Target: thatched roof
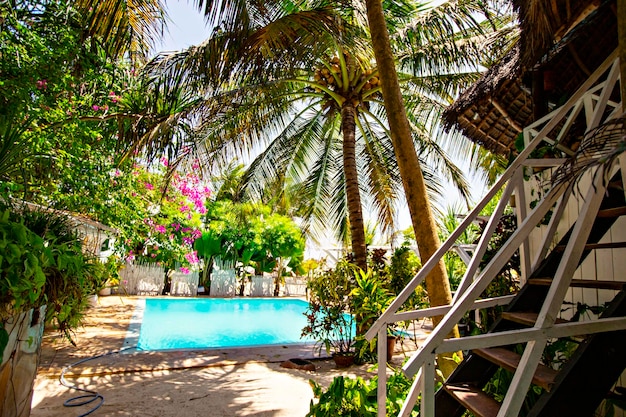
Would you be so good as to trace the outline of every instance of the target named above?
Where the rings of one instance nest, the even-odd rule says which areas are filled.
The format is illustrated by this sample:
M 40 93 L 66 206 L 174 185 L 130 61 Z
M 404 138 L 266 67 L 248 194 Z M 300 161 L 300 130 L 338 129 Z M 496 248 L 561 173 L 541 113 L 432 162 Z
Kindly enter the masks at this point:
M 539 73 L 549 79 L 550 87 L 545 98 L 551 107 L 558 105 L 581 85 L 589 75 L 617 46 L 617 33 L 615 0 L 607 0 L 600 2 L 587 0 L 571 3 L 567 0 L 517 0 L 516 6 L 520 15 L 521 38 L 515 48 L 484 74 L 479 81 L 463 93 L 460 98 L 447 109 L 444 115 L 445 128 L 457 128 L 475 142 L 500 155 L 509 156 L 516 153 L 515 141 L 522 129 L 536 118 L 534 101 L 532 93 L 532 73 Z

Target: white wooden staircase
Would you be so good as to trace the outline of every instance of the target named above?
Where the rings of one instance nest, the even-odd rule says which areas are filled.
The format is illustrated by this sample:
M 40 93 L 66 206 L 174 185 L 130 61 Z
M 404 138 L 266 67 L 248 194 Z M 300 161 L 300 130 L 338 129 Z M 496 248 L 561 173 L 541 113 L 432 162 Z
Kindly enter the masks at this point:
M 417 376 L 400 414 L 407 417 L 420 397 L 420 416 L 461 417 L 468 411 L 479 417 L 512 417 L 519 416 L 531 384 L 542 388 L 541 396 L 526 414 L 530 416 L 590 416 L 626 367 L 626 356 L 622 353 L 626 342 L 626 295 L 623 291 L 626 275 L 616 273 L 612 280 L 574 279 L 575 273 L 591 251 L 611 250 L 615 256 L 626 257 L 626 242 L 607 242 L 603 237 L 620 216 L 626 215 L 626 153 L 622 153 L 626 124 L 619 94 L 619 60 L 614 52 L 565 104 L 523 130 L 526 147 L 482 200 L 393 302 L 366 334 L 368 340 L 385 338 L 388 325 L 396 322 L 443 315 L 441 321 L 403 368 L 407 376 Z M 451 304 L 417 311 L 400 311 L 402 305 L 424 278 L 487 204 L 503 188 L 502 197 L 488 223 Z M 566 296 L 571 287 L 590 288 L 608 292 L 613 300 L 607 310 L 596 320 L 573 322 L 561 320 L 559 316 Z M 447 335 L 468 311 L 497 305 L 505 306 L 505 312 L 487 334 L 447 340 Z M 517 295 L 480 300 L 481 295 L 514 253 L 519 250 L 522 263 L 522 288 Z M 512 195 L 516 197 L 518 228 L 486 266 L 479 270 L 479 265 L 492 235 Z M 559 372 L 540 363 L 544 349 L 551 340 L 576 336 L 581 340 L 580 346 Z M 542 200 L 530 211 L 524 193 L 524 175 L 534 167 L 550 167 L 556 174 L 543 190 Z M 439 390 L 435 393 L 435 362 L 437 353 L 467 351 L 465 359 Z M 502 403 L 488 396 L 482 389 L 500 367 L 513 373 L 512 380 Z M 378 416 L 385 416 L 386 386 L 386 343 L 378 345 L 379 368 L 378 373 Z M 530 157 L 533 151 L 548 142 L 561 153 L 560 158 L 535 160 Z M 539 248 L 531 248 L 531 237 L 548 212 L 552 212 L 550 223 L 542 229 L 543 239 Z M 564 213 L 576 204 L 578 214 L 575 220 L 563 227 Z M 576 134 L 583 141 L 575 153 L 569 145 Z M 603 135 L 610 138 L 600 146 L 598 140 Z

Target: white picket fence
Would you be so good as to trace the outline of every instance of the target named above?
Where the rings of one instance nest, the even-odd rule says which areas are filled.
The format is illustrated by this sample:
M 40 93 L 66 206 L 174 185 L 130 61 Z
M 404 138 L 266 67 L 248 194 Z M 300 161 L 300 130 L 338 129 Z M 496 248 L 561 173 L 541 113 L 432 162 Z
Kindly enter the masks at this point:
M 306 279 L 301 277 L 286 277 L 283 288 L 283 295 L 288 296 L 306 296 L 307 294 Z
M 237 281 L 235 271 L 234 269 L 222 269 L 215 267 L 214 268 L 211 274 L 210 295 L 218 297 L 234 297 L 236 294 Z
M 154 264 L 138 264 L 128 263 L 120 271 L 120 280 L 118 292 L 129 295 L 161 295 L 164 284 L 164 271 L 162 267 Z
M 249 288 L 248 292 L 250 296 L 257 297 L 265 297 L 273 295 L 274 282 L 274 278 L 270 276 L 253 276 L 247 286 Z
M 198 292 L 199 274 L 197 271 L 191 272 L 186 274 L 180 271 L 176 271 L 171 274 L 171 282 L 170 295 L 177 296 L 196 296 Z
M 120 284 L 116 293 L 130 295 L 161 295 L 164 287 L 164 268 L 153 264 L 138 264 L 128 263 L 120 272 Z M 238 293 L 239 287 L 234 269 L 216 265 L 211 274 L 210 295 L 216 297 L 235 297 Z M 170 273 L 171 280 L 170 295 L 179 296 L 196 296 L 198 292 L 199 272 L 192 272 L 186 274 L 178 270 Z M 274 284 L 274 278 L 270 276 L 253 276 L 246 284 L 244 288 L 244 296 L 265 297 L 273 296 Z M 306 296 L 306 279 L 297 277 L 295 278 L 286 278 L 282 290 L 282 295 L 289 296 Z

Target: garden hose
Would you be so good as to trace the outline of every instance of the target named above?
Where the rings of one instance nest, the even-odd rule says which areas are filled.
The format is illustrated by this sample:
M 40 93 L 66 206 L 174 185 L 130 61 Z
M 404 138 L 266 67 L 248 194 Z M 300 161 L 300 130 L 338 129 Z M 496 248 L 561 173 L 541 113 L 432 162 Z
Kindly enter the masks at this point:
M 73 367 L 88 361 L 115 354 L 118 354 L 126 350 L 136 348 L 136 346 L 130 346 L 114 351 L 110 351 L 106 353 L 86 358 L 71 364 L 63 368 L 60 377 L 60 384 L 64 387 L 85 393 L 86 394 L 73 397 L 67 400 L 62 404 L 66 407 L 77 407 L 89 404 L 98 401 L 90 410 L 85 413 L 79 415 L 78 417 L 83 417 L 89 415 L 99 409 L 104 402 L 104 396 L 95 391 L 82 388 L 67 382 L 65 378 L 65 373 Z

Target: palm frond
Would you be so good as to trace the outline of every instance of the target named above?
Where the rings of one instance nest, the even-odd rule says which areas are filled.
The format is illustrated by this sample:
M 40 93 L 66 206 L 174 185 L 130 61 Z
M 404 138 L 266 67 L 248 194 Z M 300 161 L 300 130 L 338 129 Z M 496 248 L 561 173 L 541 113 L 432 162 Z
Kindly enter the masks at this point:
M 127 52 L 133 61 L 146 62 L 149 52 L 154 47 L 155 41 L 163 35 L 165 29 L 166 15 L 164 2 L 160 0 L 103 0 L 94 2 L 90 0 L 75 0 L 75 6 L 81 13 L 84 18 L 84 26 L 88 36 L 98 39 L 104 46 L 109 55 L 113 57 L 122 57 Z
M 21 171 L 23 162 L 33 155 L 32 147 L 28 140 L 24 137 L 24 133 L 27 129 L 27 124 L 18 125 L 13 117 L 4 115 L 0 115 L 0 180 L 5 182 L 9 180 Z

